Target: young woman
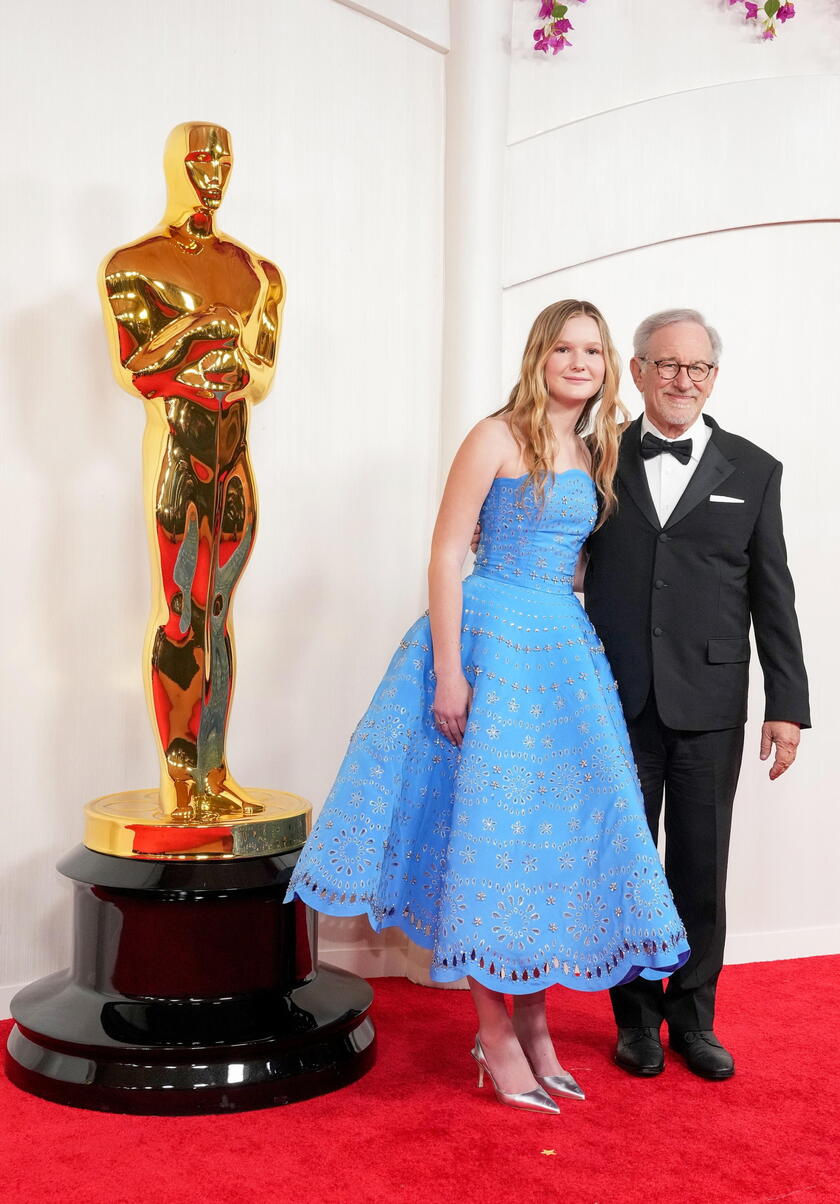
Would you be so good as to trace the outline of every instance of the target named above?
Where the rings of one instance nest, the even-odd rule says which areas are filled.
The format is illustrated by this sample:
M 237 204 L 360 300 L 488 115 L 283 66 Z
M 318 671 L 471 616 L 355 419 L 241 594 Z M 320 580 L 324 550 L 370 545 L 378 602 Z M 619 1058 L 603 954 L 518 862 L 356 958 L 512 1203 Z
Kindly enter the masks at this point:
M 432 952 L 431 977 L 443 981 L 468 976 L 479 1024 L 474 1049 L 480 1084 L 487 1069 L 501 1102 L 542 1111 L 559 1111 L 552 1095 L 583 1098 L 583 1092 L 557 1060 L 546 1023 L 545 992 L 550 984 L 597 991 L 637 977 L 664 978 L 686 961 L 689 948 L 649 832 L 614 681 L 600 643 L 572 589 L 585 538 L 615 505 L 613 482 L 623 407 L 618 399 L 619 361 L 601 313 L 588 302 L 569 300 L 552 304 L 535 319 L 509 404 L 471 430 L 453 461 L 434 532 L 429 573 L 429 612 L 407 632 L 355 733 L 335 784 L 294 871 L 289 890 L 318 911 L 336 915 L 367 914 L 375 929 L 395 924 Z M 472 574 L 461 580 L 463 562 L 479 516 L 481 537 Z M 504 994 L 514 996 L 511 1017 Z

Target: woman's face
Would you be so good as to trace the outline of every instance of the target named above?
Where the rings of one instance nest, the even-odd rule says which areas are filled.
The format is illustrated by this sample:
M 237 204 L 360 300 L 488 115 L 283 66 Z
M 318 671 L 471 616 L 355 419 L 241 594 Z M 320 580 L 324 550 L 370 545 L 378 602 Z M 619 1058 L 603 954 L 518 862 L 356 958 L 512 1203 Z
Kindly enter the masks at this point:
M 562 406 L 579 407 L 596 394 L 603 384 L 606 369 L 604 351 L 598 325 L 591 316 L 575 315 L 566 321 L 545 364 L 545 380 L 550 397 Z

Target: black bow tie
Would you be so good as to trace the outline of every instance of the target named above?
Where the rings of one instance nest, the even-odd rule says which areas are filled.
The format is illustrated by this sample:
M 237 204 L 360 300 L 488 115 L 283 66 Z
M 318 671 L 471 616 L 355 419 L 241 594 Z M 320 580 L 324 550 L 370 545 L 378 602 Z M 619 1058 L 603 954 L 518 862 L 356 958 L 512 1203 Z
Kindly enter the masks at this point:
M 644 434 L 641 443 L 641 454 L 644 460 L 650 459 L 664 453 L 671 453 L 682 465 L 687 465 L 691 459 L 692 449 L 692 438 L 672 442 L 657 437 L 648 432 Z

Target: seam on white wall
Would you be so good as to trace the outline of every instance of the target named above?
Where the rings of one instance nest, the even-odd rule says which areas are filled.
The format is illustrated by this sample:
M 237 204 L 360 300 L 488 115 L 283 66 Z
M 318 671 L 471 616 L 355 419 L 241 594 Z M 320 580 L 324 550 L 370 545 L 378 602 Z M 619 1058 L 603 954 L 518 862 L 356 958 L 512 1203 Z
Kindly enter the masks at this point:
M 800 929 L 731 934 L 727 938 L 725 964 L 729 965 L 777 961 L 840 954 L 840 925 Z M 406 949 L 401 946 L 361 947 L 357 945 L 322 947 L 320 960 L 366 978 L 391 977 L 406 977 Z M 0 986 L 0 1020 L 10 1017 L 10 1004 L 13 996 L 27 984 L 21 983 Z
M 335 0 L 339 3 L 408 37 L 432 50 L 442 54 L 449 54 L 449 47 L 426 37 L 412 28 L 387 17 L 366 5 L 353 0 Z
M 607 260 L 636 251 L 702 237 L 753 229 L 774 228 L 812 224 L 840 224 L 839 218 L 813 218 L 791 219 L 729 227 L 712 228 L 674 236 L 670 238 L 625 247 L 615 251 L 555 267 L 536 275 L 503 283 L 502 291 L 507 292 L 541 279 L 575 268 Z
M 28 983 L 20 983 L 0 986 L 0 1019 L 8 1019 L 11 1015 L 10 1005 L 12 999 L 17 992 L 25 987 Z
M 327 965 L 332 965 L 365 978 L 392 977 L 406 977 L 407 950 L 405 945 L 363 945 L 355 944 L 334 946 L 322 940 L 319 944 L 319 961 Z M 11 1017 L 10 1005 L 14 995 L 30 983 L 22 982 L 0 986 L 0 1021 Z
M 361 947 L 357 944 L 347 946 L 319 947 L 319 963 L 334 966 L 365 978 L 390 977 L 405 977 L 406 967 L 406 950 L 404 946 L 391 946 Z
M 810 928 L 731 934 L 727 936 L 725 956 L 724 960 L 727 965 L 835 955 L 840 954 L 840 924 Z
M 820 72 L 813 74 L 799 74 L 772 76 L 750 76 L 742 79 L 704 85 L 662 93 L 577 117 L 569 121 L 554 125 L 525 136 L 507 141 L 507 146 L 512 147 L 599 117 L 644 105 L 654 104 L 658 101 L 699 92 L 710 92 L 715 90 L 742 86 L 746 84 L 772 82 L 783 80 L 835 79 L 835 73 Z M 348 0 L 339 0 L 341 4 Z M 360 7 L 352 3 L 351 7 Z

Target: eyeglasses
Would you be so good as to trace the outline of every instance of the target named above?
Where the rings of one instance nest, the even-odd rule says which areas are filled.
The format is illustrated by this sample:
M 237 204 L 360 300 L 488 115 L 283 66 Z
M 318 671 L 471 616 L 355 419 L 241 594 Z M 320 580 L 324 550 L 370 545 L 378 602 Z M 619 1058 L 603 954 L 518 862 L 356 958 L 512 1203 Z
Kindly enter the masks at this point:
M 669 381 L 674 379 L 678 376 L 681 369 L 685 368 L 690 379 L 697 383 L 706 380 L 710 373 L 717 365 L 700 361 L 689 364 L 680 363 L 672 359 L 651 360 L 641 355 L 640 360 L 645 363 L 653 364 L 662 380 Z

